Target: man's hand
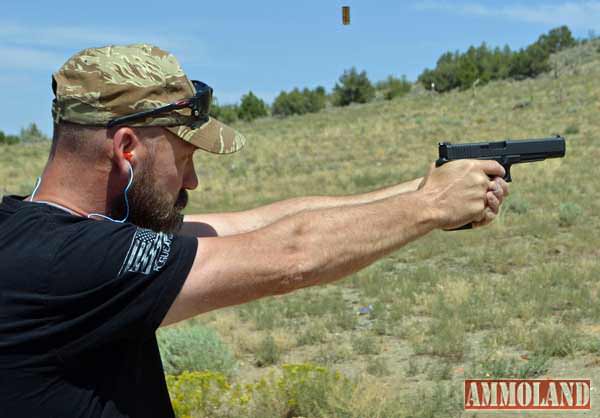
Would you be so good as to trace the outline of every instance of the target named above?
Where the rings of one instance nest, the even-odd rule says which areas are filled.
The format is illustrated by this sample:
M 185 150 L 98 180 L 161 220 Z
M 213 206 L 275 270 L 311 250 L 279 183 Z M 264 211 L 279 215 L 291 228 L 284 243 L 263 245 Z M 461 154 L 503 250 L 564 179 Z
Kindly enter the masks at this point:
M 506 172 L 499 163 L 489 160 L 458 160 L 436 168 L 433 164 L 419 187 L 419 191 L 431 200 L 433 209 L 436 213 L 435 217 L 438 221 L 438 227 L 444 229 L 454 229 L 470 223 L 475 227 L 483 226 L 491 222 L 497 215 L 504 196 L 508 194 L 508 186 L 502 178 Z M 490 177 L 495 179 L 490 182 Z
M 504 179 L 500 177 L 495 177 L 490 183 L 490 185 L 486 194 L 487 202 L 487 206 L 484 212 L 483 218 L 477 221 L 473 222 L 473 228 L 484 226 L 493 221 L 498 214 L 501 205 L 505 197 L 509 195 L 508 185 Z

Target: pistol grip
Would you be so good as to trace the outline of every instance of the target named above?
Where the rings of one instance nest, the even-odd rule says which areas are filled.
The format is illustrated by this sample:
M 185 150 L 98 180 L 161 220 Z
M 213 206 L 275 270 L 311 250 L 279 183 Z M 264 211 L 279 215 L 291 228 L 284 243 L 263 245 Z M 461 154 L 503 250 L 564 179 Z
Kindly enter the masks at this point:
M 512 180 L 510 171 L 511 167 L 511 165 L 503 165 L 505 169 L 505 176 L 502 178 L 507 182 L 511 182 Z

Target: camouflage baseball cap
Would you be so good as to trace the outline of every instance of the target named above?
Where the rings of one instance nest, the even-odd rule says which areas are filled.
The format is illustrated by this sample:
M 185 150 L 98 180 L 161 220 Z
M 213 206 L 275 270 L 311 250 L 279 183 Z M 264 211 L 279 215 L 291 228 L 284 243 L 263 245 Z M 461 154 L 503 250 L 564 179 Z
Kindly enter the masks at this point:
M 195 95 L 194 86 L 186 76 L 177 60 L 173 55 L 154 46 L 145 44 L 121 45 L 115 45 L 86 49 L 72 56 L 53 76 L 53 89 L 55 96 L 52 107 L 53 120 L 57 123 L 61 121 L 90 126 L 107 126 L 111 119 L 143 111 L 151 110 Z M 185 108 L 128 123 L 127 126 L 162 126 L 180 138 L 206 151 L 222 154 L 235 152 L 243 147 L 246 141 L 243 135 L 230 127 L 211 117 L 199 124 L 189 108 Z

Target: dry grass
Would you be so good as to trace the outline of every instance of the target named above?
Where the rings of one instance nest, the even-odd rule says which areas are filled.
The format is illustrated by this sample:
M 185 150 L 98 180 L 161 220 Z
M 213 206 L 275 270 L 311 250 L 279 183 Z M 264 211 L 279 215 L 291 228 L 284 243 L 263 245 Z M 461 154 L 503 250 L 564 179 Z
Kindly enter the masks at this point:
M 205 321 L 219 332 L 243 361 L 239 379 L 258 376 L 263 372 L 249 360 L 265 335 L 271 334 L 284 353 L 284 362 L 318 361 L 348 373 L 366 368 L 387 370 L 378 377 L 365 375 L 364 391 L 356 394 L 356 409 L 368 413 L 388 402 L 404 411 L 419 408 L 421 387 L 437 393 L 424 408 L 440 414 L 456 414 L 456 397 L 433 384 L 449 379 L 453 385 L 483 361 L 492 372 L 518 366 L 515 372 L 529 369 L 520 362 L 516 364 L 488 359 L 547 355 L 547 375 L 600 378 L 598 334 L 600 319 L 600 266 L 598 175 L 600 124 L 600 56 L 595 45 L 569 52 L 559 57 L 560 72 L 521 82 L 501 81 L 467 92 L 433 96 L 413 94 L 390 102 L 377 102 L 281 120 L 268 118 L 236 126 L 248 136 L 248 147 L 234 156 L 196 155 L 201 187 L 191 194 L 190 212 L 242 210 L 292 196 L 359 193 L 421 176 L 436 157 L 438 140 L 467 141 L 550 136 L 559 133 L 567 135 L 567 158 L 514 167 L 512 189 L 503 214 L 493 226 L 480 230 L 450 233 L 436 232 L 337 284 L 261 301 L 207 315 Z M 0 193 L 29 193 L 45 161 L 47 146 L 0 147 Z M 376 314 L 357 316 L 358 307 L 379 302 Z M 385 356 L 385 362 L 375 362 L 375 356 Z M 516 104 L 525 102 L 529 105 L 513 110 Z M 595 391 L 593 405 L 600 401 Z

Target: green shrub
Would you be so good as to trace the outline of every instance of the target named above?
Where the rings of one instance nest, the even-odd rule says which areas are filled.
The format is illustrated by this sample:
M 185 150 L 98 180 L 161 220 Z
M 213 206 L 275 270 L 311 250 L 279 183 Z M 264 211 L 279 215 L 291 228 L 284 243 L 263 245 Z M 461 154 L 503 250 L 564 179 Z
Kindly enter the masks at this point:
M 242 96 L 240 105 L 238 111 L 238 117 L 243 120 L 247 121 L 251 121 L 257 118 L 266 116 L 269 114 L 268 109 L 264 101 L 259 98 L 250 91 L 248 94 Z
M 550 356 L 563 357 L 573 355 L 579 347 L 580 343 L 580 336 L 571 326 L 553 323 L 547 323 L 539 325 L 529 336 L 527 343 L 527 348 L 536 354 L 542 356 Z
M 282 366 L 281 372 L 272 371 L 255 383 L 240 384 L 229 382 L 225 376 L 218 373 L 206 372 L 185 372 L 178 376 L 167 375 L 166 379 L 171 400 L 176 416 L 201 418 L 216 417 L 227 418 L 240 417 L 259 418 L 339 416 L 338 411 L 352 411 L 351 400 L 358 384 L 337 372 L 311 364 L 292 364 Z M 342 416 L 357 416 L 346 414 Z
M 565 24 L 563 26 L 552 29 L 546 34 L 541 35 L 536 42 L 537 44 L 549 54 L 555 53 L 567 48 L 574 47 L 577 43 L 570 30 Z
M 367 373 L 377 377 L 388 376 L 392 373 L 387 362 L 384 358 L 376 357 L 369 359 L 366 369 Z
M 563 26 L 551 30 L 546 34 L 541 35 L 536 42 L 518 51 L 511 51 L 509 47 L 491 49 L 484 42 L 478 47 L 471 46 L 465 53 L 455 52 L 446 52 L 440 56 L 434 69 L 425 69 L 417 79 L 427 89 L 435 88 L 437 92 L 445 92 L 456 88 L 467 89 L 477 84 L 481 85 L 493 80 L 497 80 L 509 78 L 522 79 L 536 76 L 550 70 L 549 58 L 551 54 L 577 44 L 567 26 Z
M 309 112 L 317 112 L 325 108 L 327 101 L 327 97 L 325 88 L 321 86 L 317 86 L 314 90 L 311 91 L 305 88 L 302 93 L 308 98 L 308 104 Z
M 320 346 L 315 354 L 311 360 L 319 364 L 330 365 L 347 361 L 352 357 L 352 350 L 348 344 L 341 344 L 338 342 L 331 342 Z
M 433 84 L 436 91 L 445 92 L 457 88 L 464 89 L 471 88 L 475 83 L 484 84 L 492 80 L 502 79 L 508 77 L 510 63 L 513 53 L 508 46 L 501 48 L 497 47 L 492 50 L 484 42 L 478 47 L 470 47 L 465 53 L 453 52 L 446 52 L 438 59 L 435 70 L 425 69 L 418 79 L 426 89 L 431 89 Z
M 353 310 L 345 307 L 341 309 L 334 313 L 328 322 L 327 327 L 329 331 L 334 331 L 338 328 L 344 330 L 351 330 L 355 329 L 358 324 L 358 320 L 357 316 Z
M 225 375 L 215 372 L 184 372 L 178 375 L 167 375 L 166 380 L 173 409 L 177 417 L 201 417 L 224 416 L 223 411 L 231 412 L 235 411 L 240 416 L 244 416 L 247 411 L 248 403 L 251 397 L 239 386 L 231 386 Z
M 438 381 L 432 388 L 427 387 L 419 390 L 416 396 L 411 399 L 406 408 L 410 411 L 406 418 L 438 418 L 459 417 L 464 415 L 464 413 L 460 398 L 463 393 L 462 389 L 455 384 Z
M 340 77 L 333 90 L 333 104 L 337 106 L 345 106 L 351 103 L 365 103 L 373 99 L 375 95 L 375 90 L 367 76 L 365 71 L 358 73 L 356 69 L 353 66 L 350 70 L 346 70 Z
M 428 365 L 427 370 L 427 376 L 429 380 L 437 381 L 444 380 L 450 380 L 452 375 L 452 364 L 449 362 L 433 362 Z
M 255 355 L 256 357 L 256 364 L 258 367 L 262 367 L 275 364 L 279 359 L 281 355 L 280 351 L 274 339 L 271 335 L 267 335 L 261 342 Z
M 270 298 L 265 298 L 267 299 L 256 300 L 240 306 L 238 312 L 241 319 L 245 321 L 249 320 L 253 320 L 257 330 L 271 330 L 278 326 L 282 326 L 281 316 L 281 312 L 284 308 L 281 302 L 276 299 Z
M 377 83 L 377 88 L 383 92 L 383 95 L 386 100 L 391 100 L 396 97 L 400 97 L 404 95 L 411 91 L 412 84 L 407 80 L 404 74 L 401 79 L 399 79 L 390 75 L 386 80 Z
M 214 330 L 198 325 L 189 326 L 185 325 L 175 327 L 161 328 L 157 334 L 162 360 L 165 372 L 169 374 L 178 374 L 184 371 L 216 371 L 230 376 L 236 371 L 237 365 L 233 355 L 227 346 L 219 338 Z
M 231 124 L 237 121 L 238 120 L 239 108 L 237 105 L 225 105 L 221 107 L 220 121 L 221 119 L 224 123 Z
M 387 315 L 386 305 L 379 301 L 377 301 L 372 304 L 372 307 L 369 313 L 369 318 L 373 320 L 378 319 L 384 319 Z
M 379 318 L 375 320 L 374 321 L 372 329 L 373 331 L 376 335 L 384 336 L 382 335 L 392 335 L 393 333 L 393 329 L 392 324 L 388 323 L 391 321 L 387 318 Z
M 347 395 L 344 398 L 348 399 L 352 393 L 353 383 L 338 372 L 310 364 L 301 364 L 297 365 L 284 365 L 282 380 L 280 383 L 286 398 L 289 409 L 287 416 L 292 417 L 314 417 L 326 415 L 324 411 L 335 412 L 331 397 L 334 390 L 339 394 Z
M 600 339 L 596 336 L 592 337 L 583 338 L 581 342 L 581 348 L 587 352 L 589 353 L 600 354 Z
M 504 205 L 504 210 L 508 213 L 512 213 L 523 214 L 527 213 L 528 209 L 529 209 L 529 205 L 528 201 L 524 199 L 521 195 L 516 194 L 508 197 Z
M 419 366 L 417 361 L 414 357 L 410 356 L 408 360 L 408 366 L 406 371 L 406 375 L 410 377 L 416 376 L 416 375 L 420 373 Z
M 515 53 L 510 62 L 509 76 L 515 79 L 519 80 L 527 78 L 532 78 L 542 73 L 550 70 L 549 57 L 549 53 L 541 46 L 537 44 L 533 44 Z
M 549 359 L 547 356 L 538 354 L 532 354 L 525 364 L 521 364 L 516 370 L 515 374 L 517 378 L 529 378 L 541 376 L 547 372 L 549 367 Z
M 368 334 L 362 335 L 352 340 L 352 346 L 355 352 L 362 355 L 369 354 L 376 354 L 380 353 L 381 349 L 378 342 L 374 336 Z
M 19 138 L 22 143 L 28 143 L 43 142 L 51 140 L 39 129 L 35 123 L 30 123 L 27 127 L 20 130 Z
M 426 339 L 415 346 L 415 351 L 419 354 L 431 354 L 455 360 L 460 360 L 464 357 L 465 343 L 464 341 L 466 332 L 464 323 L 458 314 L 456 307 L 450 305 L 442 293 L 438 293 L 432 307 L 432 317 L 427 334 Z
M 471 377 L 476 378 L 519 378 L 521 379 L 539 377 L 548 371 L 549 358 L 545 355 L 533 354 L 526 360 L 505 356 L 491 355 L 482 360 L 480 364 L 476 365 Z
M 18 136 L 12 135 L 7 135 L 2 131 L 0 131 L 0 144 L 4 144 L 11 145 L 16 144 L 20 142 L 20 138 Z
M 298 115 L 317 112 L 321 110 L 325 107 L 326 101 L 325 89 L 322 87 L 318 87 L 314 90 L 310 90 L 306 88 L 302 91 L 296 88 L 288 93 L 283 91 L 278 95 L 273 104 L 272 111 L 273 115 L 282 116 Z
M 211 105 L 210 114 L 213 117 L 227 124 L 232 124 L 238 120 L 239 107 L 236 105 L 219 105 L 216 97 L 213 97 L 213 101 Z
M 297 339 L 297 343 L 299 346 L 306 345 L 313 345 L 318 343 L 322 343 L 326 341 L 327 334 L 327 330 L 324 325 L 320 322 L 314 323 L 310 322 L 313 323 L 299 335 Z
M 570 226 L 574 225 L 581 216 L 583 211 L 581 207 L 575 203 L 567 202 L 565 203 L 561 203 L 559 207 L 559 224 L 562 226 Z
M 296 88 L 288 93 L 282 91 L 274 100 L 272 108 L 272 114 L 275 116 L 289 116 L 295 114 L 302 114 L 306 113 L 305 102 L 304 98 L 298 89 Z
M 579 127 L 576 125 L 572 124 L 567 127 L 564 132 L 567 135 L 574 135 L 579 133 Z

